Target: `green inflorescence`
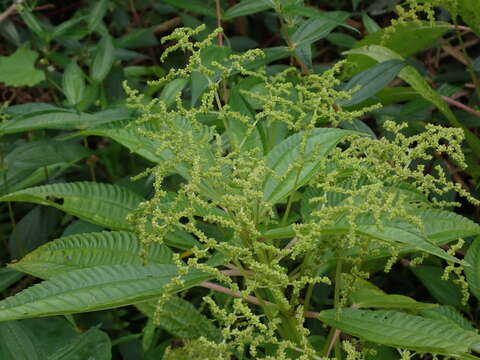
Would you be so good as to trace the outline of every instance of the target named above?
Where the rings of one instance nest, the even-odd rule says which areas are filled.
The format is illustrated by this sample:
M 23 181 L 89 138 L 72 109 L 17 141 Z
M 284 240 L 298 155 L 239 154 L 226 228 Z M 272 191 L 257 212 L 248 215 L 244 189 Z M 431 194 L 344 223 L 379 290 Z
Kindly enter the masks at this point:
M 194 73 L 204 80 L 206 86 L 196 105 L 189 106 L 178 92 L 173 109 L 159 99 L 148 101 L 142 94 L 127 88 L 131 105 L 142 114 L 131 126 L 142 135 L 159 143 L 157 153 L 164 161 L 147 171 L 155 177 L 153 197 L 142 204 L 130 218 L 145 246 L 153 242 L 164 242 L 167 235 L 176 231 L 188 233 L 201 244 L 184 253 L 177 252 L 174 258 L 179 274 L 166 289 L 173 291 L 181 281 L 181 275 L 195 269 L 210 274 L 215 281 L 237 297 L 227 306 L 219 305 L 212 295 L 203 298 L 208 310 L 222 328 L 223 343 L 216 343 L 203 338 L 171 352 L 181 352 L 185 358 L 192 352 L 209 354 L 203 358 L 225 359 L 228 353 L 246 354 L 256 359 L 289 359 L 294 354 L 297 359 L 322 359 L 310 343 L 304 315 L 309 306 L 303 295 L 316 284 L 332 284 L 326 273 L 338 260 L 343 262 L 343 271 L 365 279 L 370 274 L 362 268 L 365 258 L 386 250 L 390 255 L 384 270 L 391 269 L 404 245 L 384 242 L 358 232 L 358 225 L 367 215 L 380 232 L 388 221 L 403 221 L 422 235 L 425 231 L 421 217 L 414 212 L 424 206 L 447 207 L 459 204 L 442 200 L 442 195 L 452 190 L 471 202 L 478 204 L 461 186 L 448 181 L 441 167 L 436 168 L 437 177 L 426 173 L 424 163 L 438 154 L 444 154 L 461 166 L 466 166 L 461 149 L 463 131 L 428 124 L 423 133 L 411 137 L 403 134 L 406 125 L 388 121 L 384 126 L 392 137 L 379 139 L 351 131 L 328 155 L 319 159 L 314 173 L 307 182 L 297 186 L 278 204 L 269 203 L 264 196 L 264 187 L 267 177 L 281 182 L 291 176 L 296 179 L 310 160 L 319 158 L 321 147 L 308 150 L 312 157 L 307 157 L 307 143 L 312 130 L 338 126 L 340 122 L 358 118 L 377 106 L 351 111 L 339 108 L 336 101 L 350 97 L 351 93 L 337 90 L 340 81 L 336 78 L 342 63 L 321 74 L 302 75 L 292 67 L 272 75 L 251 64 L 265 56 L 261 50 L 253 50 L 240 55 L 228 55 L 223 62 L 207 62 L 202 55 L 213 46 L 219 29 L 200 42 L 193 42 L 189 39 L 204 29 L 177 29 L 163 41 L 176 41 L 161 58 L 179 49 L 190 55 L 185 68 L 171 70 L 157 85 L 179 78 L 188 78 Z M 300 157 L 281 174 L 275 173 L 269 165 L 265 154 L 272 149 L 262 141 L 263 132 L 275 128 L 290 134 L 301 134 L 299 146 Z M 224 87 L 247 78 L 261 83 L 261 91 L 241 90 L 241 95 L 255 105 L 256 112 L 241 112 L 223 97 Z M 167 191 L 164 184 L 171 174 L 180 174 L 183 179 L 175 191 Z M 289 228 L 292 233 L 287 239 L 267 237 L 268 229 Z M 345 342 L 344 347 L 349 359 L 364 359 L 352 342 Z M 345 303 L 353 285 L 346 280 L 337 307 Z M 446 274 L 453 272 L 463 284 L 462 266 L 451 264 Z M 159 302 L 160 307 L 170 296 L 167 290 Z M 207 115 L 215 118 L 214 125 L 204 120 Z M 253 305 L 248 302 L 252 295 L 259 302 Z M 292 207 L 301 210 L 293 215 Z M 404 17 L 414 17 L 409 11 Z M 410 358 L 404 351 L 403 358 Z

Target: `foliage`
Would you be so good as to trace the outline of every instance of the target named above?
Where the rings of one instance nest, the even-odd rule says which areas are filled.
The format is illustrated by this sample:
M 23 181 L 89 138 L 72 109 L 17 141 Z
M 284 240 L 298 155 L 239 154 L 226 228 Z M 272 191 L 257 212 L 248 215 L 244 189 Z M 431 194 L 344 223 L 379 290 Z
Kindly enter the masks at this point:
M 0 46 L 0 88 L 14 94 L 3 103 L 0 130 L 2 184 L 0 198 L 5 247 L 0 254 L 6 265 L 0 269 L 0 285 L 4 299 L 0 301 L 0 352 L 2 358 L 55 359 L 242 359 L 479 359 L 480 347 L 478 328 L 480 219 L 478 193 L 480 141 L 477 135 L 480 97 L 478 50 L 480 8 L 473 1 L 407 0 L 393 8 L 394 1 L 334 1 L 325 6 L 302 0 L 180 1 L 99 1 L 86 1 L 53 11 L 58 6 L 38 1 L 0 2 L 0 34 L 8 42 Z

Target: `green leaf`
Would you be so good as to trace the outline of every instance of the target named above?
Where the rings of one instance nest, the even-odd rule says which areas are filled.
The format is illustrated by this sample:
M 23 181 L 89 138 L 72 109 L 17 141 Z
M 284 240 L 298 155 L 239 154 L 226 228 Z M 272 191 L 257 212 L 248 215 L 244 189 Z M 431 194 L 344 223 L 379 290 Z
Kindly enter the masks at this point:
M 478 351 L 480 347 L 480 336 L 473 332 L 454 327 L 450 323 L 426 318 L 391 310 L 381 311 L 361 310 L 346 308 L 339 311 L 335 309 L 322 311 L 318 317 L 321 321 L 346 333 L 372 342 L 394 347 L 406 348 L 421 352 L 425 352 L 448 355 L 462 355 L 471 350 Z
M 374 33 L 382 29 L 381 28 L 368 14 L 368 13 L 365 12 L 363 13 L 362 14 L 362 21 L 366 29 L 369 34 Z
M 2 355 L 2 359 L 9 360 L 9 359 L 22 360 L 40 360 L 44 359 L 43 354 L 36 346 L 34 336 L 23 324 L 17 321 L 11 321 L 4 323 L 0 323 L 0 355 Z
M 12 269 L 2 267 L 1 269 L 0 267 L 0 292 L 2 292 L 7 289 L 7 288 L 21 279 L 24 275 L 22 273 Z
M 135 193 L 125 188 L 115 185 L 90 182 L 72 182 L 47 185 L 34 187 L 22 190 L 0 197 L 0 201 L 14 201 L 35 203 L 45 205 L 52 206 L 72 215 L 101 226 L 116 230 L 129 230 L 133 227 L 125 220 L 127 215 L 132 211 L 136 209 L 138 205 L 144 199 Z
M 317 18 L 304 20 L 301 24 L 293 34 L 290 39 L 296 48 L 304 45 L 313 43 L 327 36 L 335 27 L 339 26 L 338 22 L 326 17 L 321 19 Z M 349 17 L 346 14 L 345 18 Z
M 465 259 L 470 266 L 466 267 L 465 270 L 466 279 L 467 279 L 471 293 L 480 300 L 480 235 L 473 242 L 470 246 L 466 255 Z
M 172 252 L 167 246 L 155 243 L 145 246 L 146 251 L 143 257 L 140 256 L 142 245 L 133 232 L 115 231 L 108 232 L 104 231 L 63 237 L 47 243 L 28 254 L 19 261 L 8 266 L 11 268 L 44 279 L 48 279 L 54 276 L 78 269 L 104 265 L 157 263 L 156 264 L 172 263 Z
M 63 75 L 63 90 L 65 94 L 70 105 L 76 105 L 82 100 L 85 88 L 85 81 L 83 72 L 77 64 L 76 61 L 72 60 L 67 67 Z
M 96 49 L 95 54 L 92 65 L 90 71 L 90 75 L 93 81 L 98 83 L 104 80 L 108 74 L 112 66 L 115 56 L 113 43 L 111 37 L 107 34 L 102 37 L 102 38 L 99 44 Z
M 96 2 L 96 3 L 93 7 L 89 17 L 88 18 L 88 28 L 89 32 L 91 32 L 95 30 L 102 20 L 105 15 L 106 12 L 109 4 L 109 0 L 100 0 Z
M 0 135 L 9 134 L 41 129 L 65 129 L 63 130 L 85 129 L 97 125 L 127 119 L 131 117 L 131 111 L 120 108 L 103 111 L 92 114 L 83 113 L 68 109 L 59 108 L 52 106 L 41 109 L 35 109 L 31 111 L 22 111 L 16 114 L 16 108 L 24 106 L 24 105 L 9 107 L 5 113 L 10 114 L 14 117 L 0 124 Z
M 137 48 L 154 46 L 158 45 L 158 41 L 153 33 L 154 30 L 153 26 L 149 28 L 141 28 L 133 30 L 124 36 L 114 40 L 115 48 L 122 48 L 133 49 Z
M 396 59 L 382 62 L 352 77 L 341 90 L 344 91 L 355 89 L 356 87 L 360 87 L 360 89 L 354 93 L 350 99 L 340 101 L 338 104 L 342 106 L 351 106 L 362 102 L 369 98 L 377 93 L 391 82 L 405 65 L 404 61 Z
M 447 23 L 439 22 L 432 24 L 428 22 L 409 22 L 407 23 L 400 23 L 380 30 L 370 34 L 365 37 L 355 45 L 355 48 L 360 48 L 369 45 L 381 45 L 396 53 L 402 57 L 408 57 L 432 45 L 444 34 L 451 29 L 451 25 Z M 354 64 L 348 71 L 351 75 L 362 71 L 372 66 L 375 62 L 369 59 L 361 57 L 351 52 L 347 59 L 347 63 Z
M 160 327 L 166 330 L 173 335 L 185 339 L 196 339 L 203 336 L 212 341 L 220 341 L 222 337 L 220 332 L 207 317 L 202 314 L 189 302 L 179 297 L 175 296 L 168 300 L 159 310 Z M 152 301 L 148 302 L 143 302 L 135 305 L 139 309 L 149 317 L 153 317 L 156 309 L 157 301 Z
M 49 40 L 45 28 L 38 22 L 37 18 L 33 15 L 32 11 L 26 8 L 23 8 L 20 12 L 22 19 L 30 30 L 35 34 L 41 39 L 45 40 Z
M 268 1 L 262 0 L 243 0 L 231 7 L 226 10 L 222 17 L 222 20 L 230 20 L 237 17 L 245 16 L 261 12 L 271 8 L 272 4 Z
M 181 9 L 193 12 L 193 13 L 203 15 L 209 16 L 215 18 L 216 14 L 215 8 L 212 7 L 204 1 L 200 0 L 163 0 L 163 2 Z
M 449 306 L 437 306 L 437 307 L 421 311 L 421 315 L 428 318 L 440 320 L 445 322 L 449 322 L 453 325 L 458 326 L 466 330 L 471 331 L 477 331 L 470 321 L 463 317 L 461 313 L 453 307 Z
M 313 7 L 306 7 L 301 5 L 289 4 L 282 9 L 282 14 L 297 16 L 301 16 L 309 18 L 313 18 L 325 21 L 333 24 L 334 22 L 338 26 L 344 27 L 357 32 L 359 31 L 343 22 L 352 15 L 350 13 L 343 11 L 329 11 L 327 12 L 319 10 Z
M 104 332 L 96 328 L 92 328 L 76 337 L 48 357 L 48 360 L 83 360 L 87 359 L 104 360 L 109 360 L 112 358 L 111 349 L 112 345 L 109 336 Z
M 164 87 L 160 95 L 160 100 L 161 100 L 166 103 L 167 108 L 171 108 L 170 107 L 175 104 L 176 98 L 179 93 L 184 89 L 188 82 L 188 79 L 179 78 L 171 81 Z
M 458 121 L 453 113 L 437 92 L 433 90 L 427 82 L 418 72 L 413 66 L 406 66 L 399 72 L 399 77 L 405 81 L 424 98 L 436 106 L 448 120 L 452 126 L 463 128 L 467 142 L 477 154 L 480 154 L 480 139 Z M 403 60 L 402 56 L 392 50 L 382 46 L 372 45 L 348 51 L 347 54 L 358 54 L 367 56 L 379 62 L 383 62 L 388 60 L 397 59 Z
M 289 137 L 274 147 L 267 155 L 267 166 L 275 173 L 267 175 L 264 185 L 264 193 L 263 200 L 272 204 L 275 204 L 309 181 L 314 175 L 320 164 L 322 157 L 326 156 L 340 141 L 348 135 L 356 134 L 356 132 L 346 130 L 329 128 L 319 128 L 306 132 L 300 132 Z M 287 171 L 291 165 L 300 163 L 303 162 L 303 166 L 297 170 Z M 302 151 L 301 144 L 306 137 L 306 144 L 305 151 Z
M 352 304 L 356 308 L 367 308 L 390 309 L 401 309 L 417 311 L 431 308 L 437 306 L 436 304 L 432 304 L 419 302 L 407 296 L 392 294 L 387 294 L 380 290 L 367 288 L 363 288 L 353 292 L 350 296 Z
M 37 52 L 28 49 L 24 47 L 17 49 L 11 56 L 0 56 L 0 82 L 4 83 L 8 86 L 33 86 L 45 80 L 45 73 L 42 71 L 35 68 L 35 62 L 39 55 Z
M 442 280 L 442 276 L 445 271 L 440 267 L 425 265 L 412 267 L 411 270 L 427 289 L 434 298 L 439 302 L 445 305 L 449 305 L 461 310 L 466 310 L 466 306 L 462 302 L 462 294 L 460 286 L 451 280 Z
M 74 17 L 66 21 L 55 27 L 51 36 L 52 39 L 56 39 L 62 36 L 80 23 L 86 20 L 87 19 L 86 15 L 81 17 Z
M 0 188 L 0 194 L 16 191 L 28 186 L 35 185 L 31 176 L 35 171 L 39 170 L 45 174 L 39 180 L 45 179 L 46 176 L 52 177 L 55 172 L 49 172 L 47 167 L 56 166 L 65 168 L 91 154 L 85 147 L 71 142 L 61 142 L 51 139 L 49 140 L 40 140 L 22 144 L 16 147 L 9 153 L 4 158 L 3 168 L 0 173 L 3 173 L 3 182 Z
M 458 0 L 458 6 L 460 15 L 467 25 L 471 27 L 476 34 L 476 35 L 480 36 L 480 7 L 477 0 Z
M 141 265 L 123 264 L 93 267 L 70 272 L 60 275 L 28 288 L 19 293 L 0 302 L 0 321 L 5 321 L 18 319 L 77 313 L 109 309 L 157 298 L 162 295 L 164 286 L 170 283 L 170 280 L 178 275 L 176 267 L 168 264 L 156 265 Z M 196 271 L 192 271 L 181 277 L 183 281 L 182 285 L 177 285 L 171 290 L 176 292 L 184 290 L 210 278 L 212 276 Z

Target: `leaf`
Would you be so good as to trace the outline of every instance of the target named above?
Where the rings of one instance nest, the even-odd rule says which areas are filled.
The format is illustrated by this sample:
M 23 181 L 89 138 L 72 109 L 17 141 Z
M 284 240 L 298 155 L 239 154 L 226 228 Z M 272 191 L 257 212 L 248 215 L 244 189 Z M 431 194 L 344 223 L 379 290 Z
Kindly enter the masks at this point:
M 72 60 L 67 67 L 63 75 L 63 90 L 68 101 L 72 105 L 76 105 L 82 100 L 85 88 L 85 81 L 83 72 L 74 60 Z
M 360 48 L 369 45 L 381 45 L 400 55 L 400 57 L 408 57 L 432 45 L 444 34 L 451 29 L 450 23 L 438 22 L 431 24 L 427 21 L 418 23 L 414 22 L 400 23 L 394 25 L 380 30 L 370 34 L 365 37 L 355 45 L 355 48 Z M 348 54 L 347 63 L 354 64 L 347 72 L 351 75 L 362 71 L 374 65 L 374 61 L 359 56 L 354 53 Z
M 480 347 L 480 336 L 473 332 L 464 330 L 456 327 L 452 327 L 450 323 L 408 314 L 392 310 L 386 310 L 376 311 L 345 308 L 338 311 L 334 309 L 322 311 L 319 315 L 319 319 L 328 325 L 339 329 L 348 334 L 353 335 L 372 342 L 394 347 L 406 348 L 421 352 L 425 352 L 448 355 L 462 355 L 471 350 L 478 351 Z
M 449 306 L 437 306 L 437 307 L 421 311 L 421 315 L 428 318 L 440 320 L 445 322 L 449 322 L 453 325 L 458 326 L 466 330 L 471 331 L 476 331 L 476 330 L 472 323 L 465 318 L 463 316 L 460 312 L 453 307 Z
M 33 15 L 32 11 L 28 9 L 25 6 L 20 12 L 22 19 L 30 30 L 41 39 L 44 40 L 49 40 L 45 28 L 38 22 L 37 18 Z
M 9 86 L 33 86 L 46 79 L 44 72 L 35 68 L 35 62 L 39 55 L 37 52 L 28 49 L 24 47 L 17 49 L 11 56 L 0 56 L 0 83 L 2 82 Z
M 358 86 L 361 88 L 358 91 L 354 92 L 351 98 L 346 100 L 341 100 L 338 104 L 342 106 L 351 106 L 362 102 L 371 97 L 377 93 L 391 82 L 405 65 L 404 61 L 396 59 L 384 61 L 354 76 L 342 87 L 341 91 L 346 91 L 354 89 Z
M 107 10 L 109 4 L 109 0 L 100 0 L 96 2 L 96 3 L 93 7 L 89 17 L 88 18 L 88 28 L 89 32 L 90 32 L 94 31 L 101 22 Z
M 432 308 L 438 305 L 433 304 L 418 302 L 407 296 L 392 294 L 387 294 L 382 291 L 364 288 L 354 291 L 350 296 L 352 304 L 356 308 L 367 308 L 390 309 L 401 309 L 417 311 Z
M 188 81 L 187 79 L 178 78 L 171 81 L 164 87 L 160 95 L 160 100 L 161 100 L 166 104 L 167 108 L 169 108 L 173 105 L 175 104 L 176 98 L 179 93 L 181 94 L 181 92 L 184 88 L 187 85 Z
M 319 19 L 317 18 L 304 20 L 293 34 L 290 39 L 295 47 L 299 47 L 303 45 L 310 44 L 323 38 L 327 36 L 335 27 L 339 26 L 337 21 L 324 17 L 326 18 Z M 349 16 L 345 15 L 345 19 Z
M 113 43 L 111 37 L 107 34 L 102 37 L 102 38 L 99 44 L 96 49 L 95 54 L 92 65 L 90 71 L 90 75 L 93 81 L 98 83 L 104 80 L 108 74 L 112 66 L 115 56 Z
M 159 314 L 159 326 L 175 336 L 185 339 L 196 339 L 203 336 L 212 341 L 220 341 L 222 337 L 220 332 L 207 317 L 202 314 L 189 302 L 179 297 L 175 296 L 168 300 L 165 304 L 161 306 Z M 136 304 L 137 308 L 148 316 L 152 318 L 157 307 L 157 301 L 152 301 Z
M 326 156 L 340 141 L 348 135 L 356 134 L 356 132 L 346 130 L 329 128 L 318 128 L 307 132 L 300 132 L 289 137 L 274 147 L 267 155 L 267 166 L 275 173 L 267 175 L 264 185 L 263 194 L 264 192 L 263 200 L 272 204 L 275 204 L 300 187 L 307 183 L 314 175 L 320 164 L 322 157 Z M 303 160 L 303 165 L 300 169 L 286 172 L 292 164 L 297 164 Z M 301 146 L 304 137 L 306 137 L 306 144 L 305 151 L 302 151 Z
M 144 199 L 135 193 L 125 188 L 115 185 L 90 182 L 72 182 L 47 185 L 34 187 L 22 190 L 0 197 L 0 201 L 11 201 L 28 202 L 51 206 L 82 219 L 104 227 L 116 230 L 130 230 L 132 227 L 125 219 L 130 212 L 136 209 L 138 205 Z
M 154 243 L 145 246 L 146 252 L 141 258 L 142 245 L 134 233 L 121 231 L 105 232 L 80 234 L 59 238 L 40 247 L 28 254 L 19 261 L 8 266 L 11 268 L 44 279 L 48 279 L 54 276 L 79 269 L 105 265 L 128 264 L 161 264 L 172 263 L 172 251 L 165 245 Z
M 9 360 L 7 359 L 24 360 L 40 360 L 44 359 L 42 352 L 38 350 L 34 340 L 34 335 L 30 332 L 18 321 L 12 321 L 4 323 L 0 323 L 0 355 L 2 355 L 2 359 Z
M 462 18 L 466 23 L 466 24 L 472 28 L 476 35 L 480 36 L 480 8 L 477 0 L 458 0 L 458 4 L 459 12 Z
M 83 113 L 68 109 L 59 108 L 51 106 L 51 107 L 22 112 L 18 114 L 12 113 L 13 118 L 0 124 L 0 135 L 9 134 L 41 129 L 62 129 L 66 130 L 81 129 L 85 129 L 92 126 L 126 119 L 130 119 L 131 111 L 122 108 L 107 110 L 91 114 Z M 13 108 L 24 106 L 22 105 L 10 107 L 8 110 L 12 111 Z M 6 111 L 7 115 L 10 112 Z
M 243 0 L 233 6 L 228 8 L 222 16 L 222 20 L 229 20 L 233 19 L 237 17 L 245 16 L 253 14 L 264 11 L 271 8 L 272 4 L 268 1 L 262 0 Z
M 80 23 L 86 20 L 87 18 L 86 16 L 82 16 L 80 17 L 74 17 L 62 23 L 55 27 L 52 34 L 50 35 L 52 39 L 56 39 L 63 36 L 63 35 L 76 26 Z
M 466 306 L 462 302 L 462 294 L 460 286 L 451 280 L 442 280 L 442 276 L 444 272 L 443 268 L 427 265 L 422 265 L 420 266 L 412 267 L 411 270 L 427 289 L 434 298 L 439 302 L 445 305 L 449 305 L 461 310 L 466 310 Z
M 44 167 L 66 165 L 68 166 L 91 154 L 85 147 L 71 142 L 62 142 L 51 139 L 49 140 L 42 140 L 25 143 L 16 147 L 5 156 L 3 165 L 4 169 L 1 173 L 3 173 L 3 181 L 0 192 L 2 195 L 6 193 L 22 189 L 22 185 L 29 179 L 33 172 L 37 170 L 44 173 L 45 177 L 51 178 L 53 174 Z
M 178 8 L 193 12 L 193 13 L 203 15 L 209 16 L 215 18 L 216 16 L 216 12 L 214 8 L 208 5 L 205 1 L 199 0 L 163 0 L 163 2 Z
M 112 358 L 111 349 L 112 345 L 109 336 L 104 332 L 96 328 L 90 328 L 88 331 L 77 336 L 68 343 L 49 356 L 47 360 L 83 360 L 87 359 L 104 360 L 109 360 Z
M 464 129 L 466 140 L 475 152 L 480 155 L 480 139 L 458 121 L 453 113 L 437 92 L 433 90 L 423 77 L 418 72 L 413 66 L 406 66 L 399 72 L 399 77 L 405 81 L 413 88 L 424 98 L 436 106 L 448 120 L 452 126 L 458 127 Z M 379 62 L 395 59 L 403 60 L 403 58 L 397 53 L 392 50 L 385 47 L 374 45 L 372 45 L 348 51 L 347 54 L 359 54 L 367 56 Z
M 465 267 L 465 273 L 466 277 L 471 293 L 480 300 L 480 235 L 473 242 L 470 246 L 465 257 L 465 259 L 470 266 Z
M 2 292 L 7 289 L 7 288 L 21 279 L 24 275 L 24 274 L 15 270 L 3 267 L 1 268 L 0 269 L 0 292 Z
M 282 9 L 282 13 L 284 14 L 296 16 L 301 16 L 309 18 L 313 18 L 326 21 L 327 22 L 334 23 L 338 26 L 344 27 L 354 31 L 359 32 L 357 29 L 350 26 L 343 22 L 352 15 L 350 13 L 343 11 L 327 11 L 329 12 L 322 11 L 314 7 L 307 7 L 300 5 L 296 5 L 292 3 L 287 5 Z
M 369 34 L 377 32 L 377 31 L 381 30 L 381 27 L 365 12 L 363 12 L 362 15 L 362 21 L 366 29 Z
M 66 273 L 30 287 L 15 295 L 0 302 L 0 321 L 5 321 L 18 319 L 77 313 L 109 309 L 157 298 L 162 295 L 164 286 L 178 275 L 175 265 L 166 264 L 145 266 L 141 265 L 123 264 L 101 266 L 83 269 Z M 171 290 L 176 292 L 184 290 L 210 278 L 212 276 L 196 271 L 192 271 L 188 274 L 180 276 L 184 281 L 182 285 L 177 285 Z

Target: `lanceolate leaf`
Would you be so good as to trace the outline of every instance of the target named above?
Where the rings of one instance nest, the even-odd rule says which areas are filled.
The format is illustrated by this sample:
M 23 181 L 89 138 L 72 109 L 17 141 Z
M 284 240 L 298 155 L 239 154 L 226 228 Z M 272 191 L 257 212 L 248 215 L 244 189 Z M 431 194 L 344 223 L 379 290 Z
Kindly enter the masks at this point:
M 389 309 L 402 309 L 416 311 L 432 308 L 438 306 L 434 304 L 418 302 L 407 296 L 392 294 L 387 294 L 382 291 L 373 289 L 363 288 L 353 292 L 350 297 L 353 305 L 357 308 L 366 308 Z
M 143 257 L 140 256 L 141 244 L 134 233 L 121 231 L 104 232 L 89 233 L 73 235 L 57 239 L 42 246 L 27 255 L 18 262 L 10 264 L 9 267 L 43 279 L 47 279 L 71 271 L 96 266 L 122 264 L 161 264 L 172 263 L 172 252 L 167 246 L 154 243 L 145 248 L 146 252 Z
M 480 154 L 480 139 L 468 129 L 461 124 L 450 109 L 448 105 L 444 102 L 439 93 L 432 89 L 425 79 L 421 76 L 415 68 L 411 66 L 406 66 L 400 71 L 399 76 L 401 78 L 405 81 L 423 97 L 437 107 L 447 119 L 452 126 L 459 127 L 464 129 L 466 139 L 470 146 L 474 149 L 477 154 Z M 390 49 L 382 46 L 372 45 L 348 51 L 347 54 L 359 54 L 367 56 L 379 62 L 395 59 L 403 60 L 401 55 Z
M 469 248 L 465 260 L 471 265 L 465 269 L 466 278 L 470 288 L 470 290 L 474 296 L 480 299 L 480 237 L 477 237 L 473 242 Z
M 267 165 L 275 174 L 271 174 L 267 176 L 264 186 L 264 201 L 274 204 L 281 200 L 310 180 L 317 170 L 322 158 L 328 154 L 340 141 L 348 135 L 357 134 L 356 132 L 346 130 L 330 128 L 316 128 L 307 133 L 301 132 L 291 136 L 274 147 L 267 156 Z M 303 166 L 299 169 L 288 171 L 291 166 L 299 163 L 303 161 Z M 307 137 L 305 151 L 302 151 L 302 142 L 305 136 Z
M 108 74 L 112 66 L 115 57 L 114 50 L 113 42 L 110 36 L 107 34 L 102 37 L 102 38 L 97 47 L 93 61 L 90 71 L 91 78 L 95 82 L 99 82 L 103 81 Z
M 388 346 L 404 348 L 425 352 L 449 355 L 461 355 L 473 350 L 480 351 L 480 336 L 473 332 L 453 326 L 448 322 L 420 317 L 392 310 L 386 311 L 356 310 L 358 309 L 343 309 L 338 313 L 336 309 L 327 310 L 320 313 L 319 320 L 348 334 L 357 336 L 363 339 Z
M 206 15 L 215 18 L 216 14 L 215 8 L 211 7 L 209 3 L 201 0 L 162 0 L 166 3 L 179 8 L 183 10 L 191 11 L 197 14 Z
M 119 108 L 119 109 L 108 110 L 92 114 L 83 113 L 72 110 L 64 109 L 51 106 L 38 106 L 33 108 L 30 106 L 19 105 L 8 109 L 5 112 L 13 117 L 0 124 L 0 135 L 16 133 L 33 130 L 44 129 L 60 129 L 71 130 L 75 129 L 79 130 L 88 128 L 92 126 L 130 118 L 131 111 Z
M 189 302 L 176 296 L 168 300 L 160 309 L 160 326 L 172 334 L 181 338 L 188 339 L 195 339 L 203 336 L 210 340 L 217 341 L 221 340 L 221 333 L 206 316 L 202 314 Z M 135 304 L 141 311 L 150 317 L 154 317 L 157 301 L 151 301 Z
M 228 8 L 225 12 L 222 17 L 223 20 L 229 20 L 237 17 L 249 15 L 263 11 L 268 9 L 272 7 L 272 5 L 269 1 L 265 0 L 243 0 L 233 6 Z
M 72 183 L 64 183 L 40 186 L 22 190 L 0 197 L 0 201 L 11 201 L 28 202 L 52 206 L 70 214 L 85 220 L 104 227 L 116 230 L 130 230 L 132 226 L 126 221 L 126 216 L 132 211 L 136 209 L 138 205 L 143 199 L 134 192 L 122 187 L 115 185 L 90 182 L 74 182 Z
M 440 320 L 446 322 L 451 322 L 453 325 L 458 326 L 466 330 L 472 331 L 476 331 L 472 323 L 467 320 L 459 311 L 454 308 L 450 306 L 437 306 L 437 307 L 421 311 L 421 315 L 428 318 Z
M 65 70 L 63 76 L 63 90 L 68 101 L 71 105 L 75 105 L 79 103 L 82 99 L 84 94 L 85 86 L 85 80 L 83 72 L 76 62 L 72 60 Z
M 325 17 L 323 18 L 316 18 L 305 20 L 298 28 L 291 37 L 292 43 L 297 47 L 308 44 L 312 43 L 327 36 L 333 29 L 339 25 L 338 21 Z M 344 20 L 349 17 L 348 13 L 344 13 Z
M 164 286 L 169 283 L 171 279 L 178 275 L 175 265 L 165 264 L 148 266 L 128 264 L 93 267 L 70 272 L 42 282 L 0 302 L 0 321 L 84 312 L 108 309 L 127 305 L 156 298 L 162 295 Z M 186 275 L 182 275 L 183 285 L 175 285 L 174 291 L 184 290 L 210 278 L 212 276 L 196 271 L 191 271 Z

